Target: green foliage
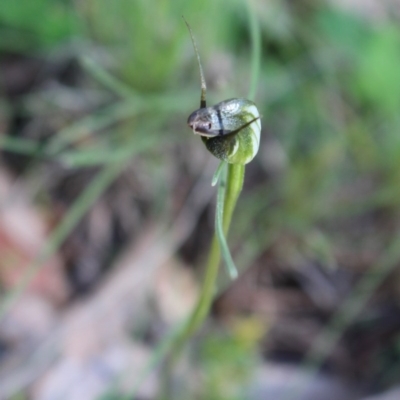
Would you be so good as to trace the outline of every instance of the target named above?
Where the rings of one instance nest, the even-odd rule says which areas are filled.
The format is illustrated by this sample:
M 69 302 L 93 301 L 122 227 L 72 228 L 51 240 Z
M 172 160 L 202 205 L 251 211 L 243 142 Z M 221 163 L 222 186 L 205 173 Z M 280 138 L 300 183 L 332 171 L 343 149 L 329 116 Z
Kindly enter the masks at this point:
M 228 20 L 226 11 L 222 13 L 223 3 L 209 0 L 188 2 L 159 0 L 155 1 L 139 1 L 117 0 L 111 2 L 107 0 L 84 0 L 80 7 L 83 16 L 87 22 L 89 29 L 88 34 L 97 40 L 108 45 L 113 54 L 119 59 L 118 68 L 124 80 L 140 91 L 154 91 L 171 86 L 171 79 L 181 75 L 180 67 L 183 53 L 188 46 L 188 34 L 181 17 L 183 14 L 202 37 L 202 44 L 207 43 L 207 39 L 215 41 L 221 40 L 221 32 L 225 27 Z M 199 29 L 201 21 L 207 20 L 207 29 Z M 192 54 L 190 50 L 186 58 L 192 60 Z
M 203 341 L 199 350 L 199 367 L 201 370 L 199 376 L 199 380 L 196 385 L 197 389 L 197 394 L 196 398 L 214 400 L 245 400 L 245 391 L 260 360 L 258 354 L 257 344 L 264 331 L 262 322 L 254 318 L 247 319 L 240 319 L 235 321 L 230 332 L 217 332 Z
M 20 0 L 16 1 L 12 0 L 2 0 L 0 6 L 0 50 L 5 49 L 11 51 L 28 52 L 53 46 L 69 38 L 78 32 L 79 22 L 73 7 L 73 2 L 62 0 Z
M 360 95 L 372 103 L 374 107 L 383 112 L 385 117 L 390 117 L 395 116 L 400 108 L 400 81 L 398 67 L 400 64 L 400 30 L 393 24 L 376 29 L 360 52 L 358 71 L 357 75 Z

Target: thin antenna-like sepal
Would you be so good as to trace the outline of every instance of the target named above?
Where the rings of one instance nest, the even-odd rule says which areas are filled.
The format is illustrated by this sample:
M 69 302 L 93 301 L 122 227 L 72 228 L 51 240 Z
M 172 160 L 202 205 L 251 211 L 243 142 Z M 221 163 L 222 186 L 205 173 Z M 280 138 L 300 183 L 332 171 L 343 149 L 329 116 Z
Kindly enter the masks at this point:
M 183 16 L 182 17 L 188 28 L 191 38 L 192 42 L 196 55 L 198 63 L 200 73 L 201 83 L 201 95 L 200 108 L 205 108 L 206 106 L 206 84 L 202 68 L 199 54 L 197 46 L 190 26 Z

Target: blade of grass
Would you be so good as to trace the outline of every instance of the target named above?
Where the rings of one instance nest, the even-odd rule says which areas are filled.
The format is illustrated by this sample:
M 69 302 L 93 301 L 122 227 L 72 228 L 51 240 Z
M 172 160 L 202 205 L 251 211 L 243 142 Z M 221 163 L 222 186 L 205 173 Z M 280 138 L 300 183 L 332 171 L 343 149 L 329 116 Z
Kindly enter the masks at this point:
M 50 257 L 54 254 L 95 201 L 121 172 L 132 155 L 140 152 L 147 148 L 152 147 L 158 140 L 158 136 L 155 132 L 153 135 L 141 135 L 142 141 L 135 137 L 135 146 L 129 146 L 130 152 L 118 162 L 106 166 L 93 180 L 81 195 L 77 199 L 68 211 L 66 215 L 61 222 L 52 233 L 48 241 L 34 261 L 28 267 L 21 281 L 9 293 L 5 295 L 0 304 L 0 321 L 17 300 L 46 261 Z
M 103 85 L 112 91 L 116 94 L 123 98 L 129 98 L 136 97 L 139 95 L 134 90 L 115 77 L 97 63 L 91 58 L 87 56 L 83 56 L 80 61 L 85 69 L 98 81 Z
M 254 10 L 254 5 L 252 4 L 252 0 L 247 0 L 247 6 L 249 21 L 250 30 L 251 46 L 252 51 L 251 52 L 251 80 L 248 95 L 248 99 L 254 100 L 256 95 L 258 86 L 261 66 L 261 56 L 262 52 L 261 43 L 261 32 L 259 23 L 256 12 Z
M 127 119 L 138 115 L 144 112 L 160 112 L 164 113 L 171 112 L 180 112 L 182 108 L 189 101 L 190 93 L 182 93 L 180 94 L 171 94 L 142 97 L 120 102 L 104 108 L 91 115 L 84 117 L 66 128 L 59 131 L 49 143 L 45 151 L 50 155 L 54 155 L 58 154 L 66 147 L 76 141 L 81 140 L 91 135 L 95 132 Z
M 0 149 L 3 150 L 20 154 L 28 155 L 32 155 L 36 154 L 40 151 L 42 146 L 36 141 L 23 138 L 19 138 L 10 136 L 5 134 L 1 134 L 0 141 Z
M 75 141 L 83 139 L 97 131 L 104 129 L 116 123 L 133 116 L 142 110 L 142 105 L 136 101 L 125 101 L 104 108 L 94 114 L 91 114 L 81 119 L 58 132 L 50 141 L 45 150 L 51 155 L 57 155 L 66 147 Z

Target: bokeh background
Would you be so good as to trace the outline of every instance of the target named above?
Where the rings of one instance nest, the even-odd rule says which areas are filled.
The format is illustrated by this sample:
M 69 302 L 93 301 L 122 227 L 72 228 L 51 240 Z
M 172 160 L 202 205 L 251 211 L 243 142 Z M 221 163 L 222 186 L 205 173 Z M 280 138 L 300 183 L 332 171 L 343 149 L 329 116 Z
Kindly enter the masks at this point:
M 207 81 L 209 105 L 231 97 L 246 97 L 252 77 L 250 20 L 254 15 L 261 39 L 260 72 L 256 102 L 264 119 L 260 153 L 246 169 L 245 185 L 234 216 L 228 244 L 242 274 L 232 283 L 222 269 L 211 317 L 186 348 L 169 382 L 174 391 L 173 399 L 250 400 L 288 399 L 299 400 L 387 400 L 400 398 L 400 120 L 400 2 L 396 0 L 256 0 L 252 1 L 180 0 L 0 0 L 0 399 L 66 400 L 119 399 L 150 400 L 167 397 L 162 384 L 166 380 L 163 354 L 175 329 L 196 303 L 213 230 L 216 190 L 209 185 L 217 163 L 186 125 L 187 116 L 199 106 L 199 75 L 189 35 L 181 16 L 189 20 L 197 41 Z

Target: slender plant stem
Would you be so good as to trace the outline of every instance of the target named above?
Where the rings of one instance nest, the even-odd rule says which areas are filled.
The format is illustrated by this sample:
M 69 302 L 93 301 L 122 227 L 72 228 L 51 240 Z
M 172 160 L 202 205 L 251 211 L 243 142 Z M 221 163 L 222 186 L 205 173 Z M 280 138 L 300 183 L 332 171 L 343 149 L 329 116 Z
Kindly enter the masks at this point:
M 215 286 L 219 270 L 220 260 L 220 249 L 218 239 L 216 235 L 214 235 L 211 246 L 201 293 L 200 298 L 195 309 L 184 328 L 179 341 L 178 350 L 183 345 L 190 336 L 194 334 L 201 325 L 209 312 L 216 288 Z M 228 170 L 227 179 L 221 177 L 219 191 L 218 195 L 226 191 L 225 195 L 223 219 L 223 226 L 224 234 L 227 235 L 236 203 L 242 189 L 244 178 L 244 173 L 245 169 L 244 165 L 238 165 L 228 164 Z
M 184 324 L 172 343 L 169 355 L 166 361 L 165 372 L 161 398 L 166 399 L 173 398 L 173 393 L 171 383 L 171 378 L 172 370 L 185 344 L 196 332 L 203 323 L 209 313 L 213 298 L 216 292 L 216 285 L 219 269 L 221 256 L 220 245 L 217 234 L 215 232 L 212 242 L 207 264 L 201 293 L 195 309 Z M 243 186 L 245 166 L 229 164 L 226 172 L 226 165 L 220 175 L 218 193 L 218 197 L 223 196 L 224 200 L 223 221 L 223 229 L 225 236 L 227 235 L 236 203 Z
M 200 299 L 186 330 L 186 334 L 189 338 L 201 325 L 208 313 L 216 290 L 215 286 L 219 270 L 220 260 L 220 248 L 217 236 L 214 235 L 209 256 Z M 223 230 L 226 237 L 231 223 L 232 215 L 238 198 L 242 188 L 244 177 L 244 166 L 229 164 L 228 169 L 228 175 L 226 181 L 221 180 L 220 185 L 220 189 L 226 191 L 225 195 L 223 219 Z M 227 187 L 223 188 L 224 184 Z
M 261 66 L 261 32 L 258 20 L 256 13 L 253 8 L 252 0 L 247 0 L 249 20 L 251 43 L 252 41 L 251 65 L 251 80 L 249 90 L 248 99 L 254 100 L 257 91 Z

